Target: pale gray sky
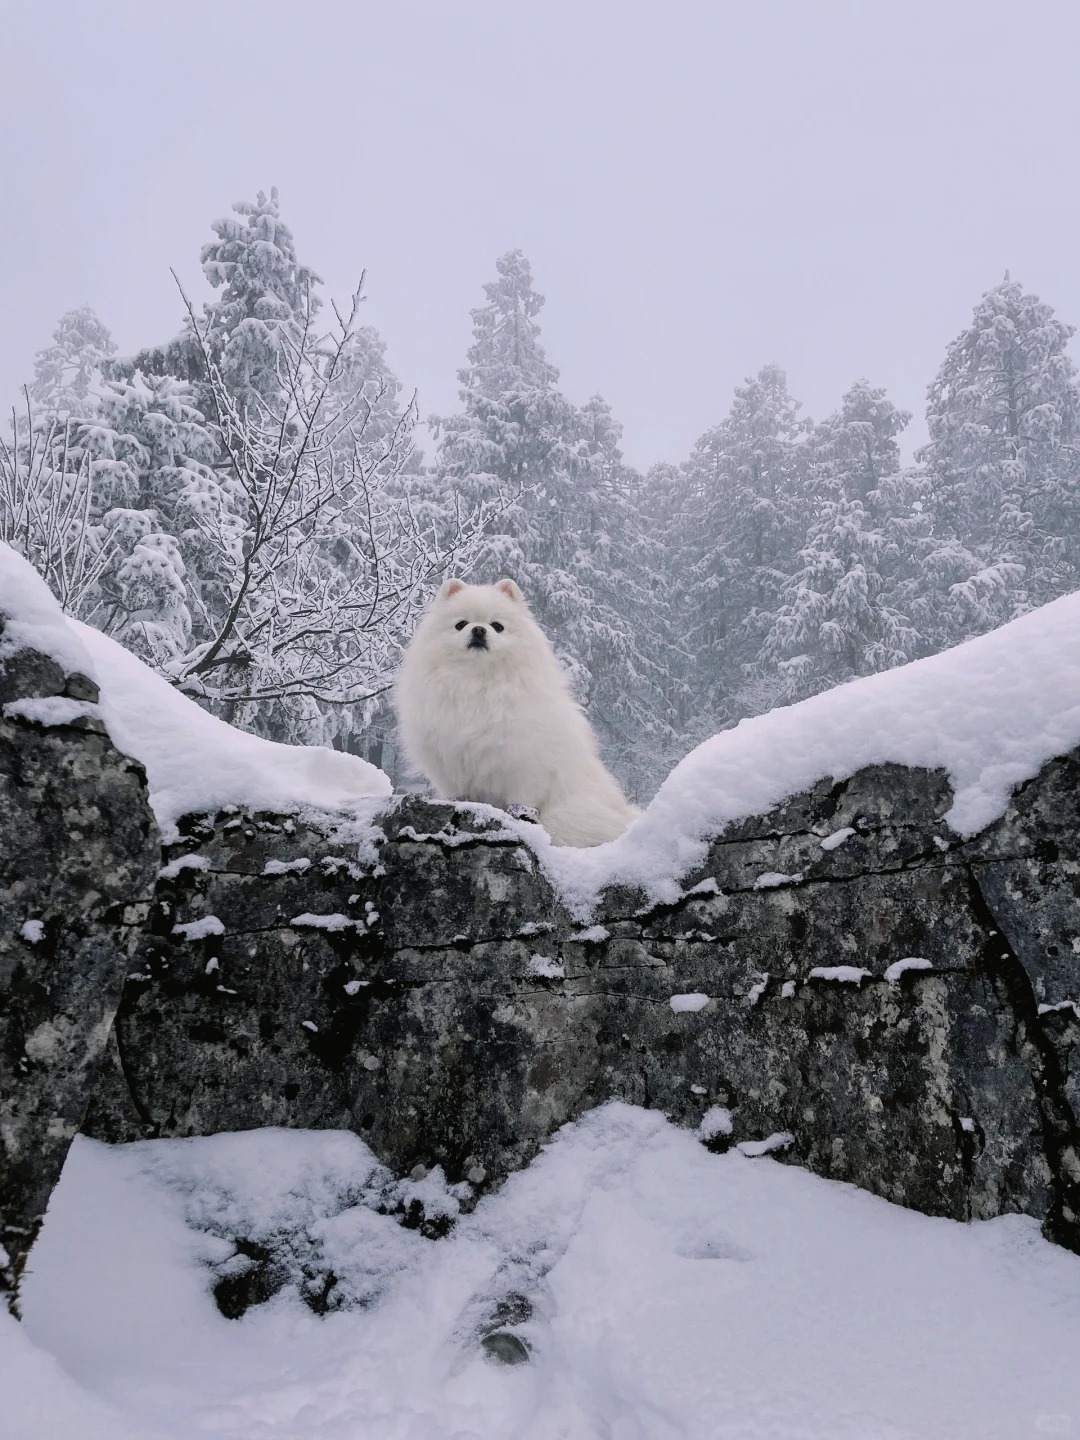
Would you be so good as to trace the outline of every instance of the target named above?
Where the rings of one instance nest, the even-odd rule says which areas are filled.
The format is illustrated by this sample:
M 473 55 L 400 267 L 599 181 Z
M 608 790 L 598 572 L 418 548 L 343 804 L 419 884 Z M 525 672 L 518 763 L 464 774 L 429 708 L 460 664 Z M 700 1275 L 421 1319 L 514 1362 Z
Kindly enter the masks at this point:
M 363 266 L 368 269 L 369 317 L 384 332 L 393 366 L 429 412 L 452 408 L 474 307 L 501 251 L 522 246 L 548 303 L 542 319 L 548 353 L 576 401 L 600 390 L 625 424 L 625 451 L 635 463 L 684 458 L 696 436 L 726 412 L 733 386 L 767 360 L 779 362 L 811 415 L 827 414 L 851 380 L 863 373 L 917 413 L 946 344 L 1005 268 L 1080 324 L 1076 147 L 1080 136 L 1080 6 L 1073 0 L 668 0 L 517 0 L 172 0 L 0 0 L 2 174 L 0 397 L 12 398 L 63 309 L 91 303 L 125 351 L 170 336 L 181 319 L 169 265 L 195 286 L 209 223 L 235 200 L 276 184 L 303 258 L 343 297 Z

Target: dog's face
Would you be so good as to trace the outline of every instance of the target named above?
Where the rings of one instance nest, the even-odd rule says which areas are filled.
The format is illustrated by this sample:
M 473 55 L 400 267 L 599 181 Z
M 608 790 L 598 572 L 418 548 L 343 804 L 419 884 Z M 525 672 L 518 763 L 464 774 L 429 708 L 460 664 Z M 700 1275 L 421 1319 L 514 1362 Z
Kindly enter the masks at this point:
M 426 638 L 445 656 L 467 663 L 495 663 L 511 654 L 531 633 L 533 625 L 521 591 L 513 580 L 505 579 L 492 586 L 469 585 L 459 580 L 451 580 L 444 583 L 425 621 Z

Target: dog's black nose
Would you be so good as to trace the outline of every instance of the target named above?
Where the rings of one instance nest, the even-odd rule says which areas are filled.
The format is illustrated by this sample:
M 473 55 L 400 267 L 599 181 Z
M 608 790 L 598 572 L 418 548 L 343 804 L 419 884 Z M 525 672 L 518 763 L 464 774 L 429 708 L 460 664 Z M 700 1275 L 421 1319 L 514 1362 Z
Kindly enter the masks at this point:
M 482 639 L 486 638 L 486 627 L 479 625 L 474 625 L 471 632 L 472 636 L 478 639 Z

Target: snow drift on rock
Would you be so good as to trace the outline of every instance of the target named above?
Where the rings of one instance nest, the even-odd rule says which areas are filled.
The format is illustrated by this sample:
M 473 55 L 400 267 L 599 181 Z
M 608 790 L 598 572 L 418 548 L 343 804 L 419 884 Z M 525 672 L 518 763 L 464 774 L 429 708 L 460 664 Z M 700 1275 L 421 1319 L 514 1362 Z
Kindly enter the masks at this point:
M 216 810 L 228 804 L 277 812 L 292 811 L 300 807 L 331 810 L 349 809 L 358 797 L 388 797 L 392 789 L 388 776 L 361 758 L 324 747 L 283 745 L 240 731 L 206 712 L 112 639 L 72 619 L 68 623 L 92 657 L 101 690 L 101 708 L 112 738 L 121 749 L 136 756 L 146 767 L 154 810 L 162 829 L 168 831 L 182 814 Z
M 56 660 L 67 674 L 82 674 L 93 680 L 97 679 L 90 657 L 73 632 L 50 589 L 29 563 L 8 545 L 0 542 L 0 614 L 4 619 L 4 629 L 0 644 L 0 659 L 22 649 L 35 650 Z
M 390 796 L 392 788 L 388 776 L 361 758 L 324 747 L 283 745 L 240 731 L 203 710 L 119 644 L 90 626 L 64 616 L 55 600 L 31 566 L 8 547 L 0 544 L 0 611 L 8 620 L 2 643 L 7 652 L 29 646 L 52 656 L 68 671 L 86 674 L 100 685 L 100 711 L 116 747 L 138 759 L 146 768 L 153 810 L 167 839 L 180 815 L 218 810 L 228 804 L 283 813 L 299 809 L 352 810 L 358 798 Z
M 547 871 L 576 912 L 586 916 L 601 887 L 615 882 L 642 886 L 654 900 L 673 901 L 679 894 L 678 878 L 703 859 L 706 841 L 732 822 L 763 813 L 824 778 L 846 779 L 865 767 L 890 762 L 948 772 L 955 800 L 945 819 L 958 834 L 969 837 L 1004 813 L 1014 788 L 1034 776 L 1047 761 L 1080 747 L 1080 592 L 1058 600 L 1003 627 L 935 656 L 854 681 L 796 704 L 749 719 L 703 743 L 675 768 L 648 808 L 620 839 L 591 851 L 562 851 L 546 845 L 534 827 L 521 825 L 516 832 L 539 853 Z
M 940 655 L 848 683 L 799 703 L 748 720 L 700 745 L 675 768 L 647 810 L 620 839 L 587 851 L 553 847 L 538 826 L 477 806 L 534 849 L 568 906 L 584 920 L 603 886 L 616 883 L 642 887 L 655 901 L 679 898 L 681 877 L 703 858 L 708 840 L 734 821 L 762 813 L 827 776 L 842 781 L 868 765 L 892 763 L 947 771 L 956 796 L 946 821 L 961 835 L 974 834 L 1005 811 L 1013 788 L 1035 775 L 1046 761 L 1080 746 L 1080 596 L 1068 596 Z M 0 545 L 0 611 L 13 616 L 8 632 L 54 654 L 69 668 L 91 672 L 102 688 L 101 710 L 116 743 L 145 764 L 158 820 L 168 832 L 181 814 L 235 805 L 274 810 L 354 808 L 358 797 L 386 798 L 392 793 L 388 777 L 361 759 L 322 747 L 285 746 L 243 733 L 206 713 L 119 645 L 89 627 L 63 618 L 43 582 L 14 552 Z M 760 877 L 774 884 L 794 877 Z

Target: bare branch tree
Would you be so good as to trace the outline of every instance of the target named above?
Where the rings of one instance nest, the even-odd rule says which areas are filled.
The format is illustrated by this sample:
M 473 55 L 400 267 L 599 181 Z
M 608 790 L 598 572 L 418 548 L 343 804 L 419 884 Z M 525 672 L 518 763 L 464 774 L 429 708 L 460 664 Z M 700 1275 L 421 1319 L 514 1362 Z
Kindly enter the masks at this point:
M 84 614 L 103 577 L 118 563 L 121 554 L 117 532 L 107 524 L 93 524 L 93 481 L 89 456 L 74 445 L 74 422 L 36 421 L 28 389 L 23 388 L 24 414 L 12 410 L 10 439 L 0 435 L 0 540 L 10 544 L 30 561 L 50 586 L 66 611 Z
M 31 560 L 68 611 L 116 636 L 176 685 L 224 717 L 284 739 L 318 741 L 362 729 L 391 682 L 402 646 L 445 572 L 474 564 L 487 522 L 518 497 L 496 495 L 468 510 L 452 487 L 440 488 L 417 462 L 415 396 L 402 408 L 376 336 L 359 325 L 363 282 L 324 334 L 316 327 L 314 299 L 269 331 L 277 368 L 262 366 L 256 386 L 228 348 L 231 338 L 198 316 L 178 280 L 200 373 L 196 383 L 167 375 L 101 375 L 78 416 L 48 415 L 24 392 L 25 412 L 12 415 L 10 440 L 0 437 L 0 536 Z
M 235 562 L 225 601 L 203 638 L 165 668 L 176 685 L 221 707 L 294 701 L 334 707 L 367 703 L 388 689 L 402 645 L 440 578 L 453 566 L 466 567 L 479 547 L 485 525 L 512 497 L 503 497 L 464 514 L 449 492 L 433 504 L 414 465 L 415 396 L 386 428 L 375 421 L 386 414 L 385 381 L 349 378 L 347 361 L 363 297 L 358 287 L 347 315 L 335 310 L 334 332 L 317 337 L 311 325 L 280 336 L 278 398 L 272 403 L 251 395 L 243 408 L 230 390 L 210 341 L 181 287 L 203 366 L 235 500 L 232 510 L 196 517 L 205 540 Z

